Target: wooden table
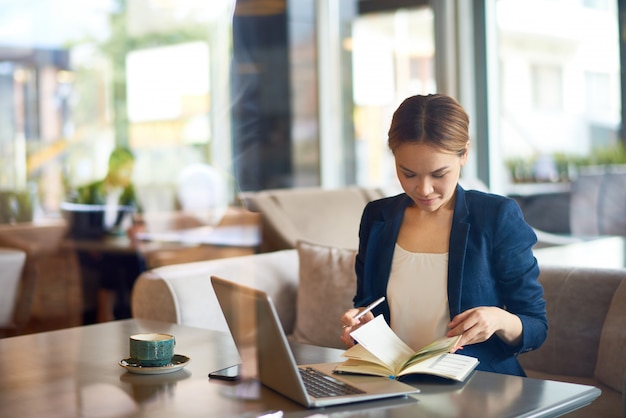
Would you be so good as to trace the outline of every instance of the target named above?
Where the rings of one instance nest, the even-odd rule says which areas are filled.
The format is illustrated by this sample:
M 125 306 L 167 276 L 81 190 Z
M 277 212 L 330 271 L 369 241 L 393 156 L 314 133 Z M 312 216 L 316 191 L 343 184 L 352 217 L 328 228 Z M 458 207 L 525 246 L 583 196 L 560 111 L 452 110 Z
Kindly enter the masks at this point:
M 368 402 L 319 410 L 308 410 L 252 380 L 232 383 L 207 379 L 208 372 L 238 363 L 239 357 L 229 334 L 166 323 L 131 319 L 10 338 L 0 340 L 0 415 L 15 417 L 82 417 L 96 416 L 119 417 L 255 417 L 267 411 L 282 410 L 285 417 L 309 417 L 318 412 L 326 416 L 393 417 L 415 416 L 426 417 L 544 417 L 557 416 L 585 406 L 599 396 L 601 390 L 590 386 L 479 372 L 475 372 L 465 384 L 430 383 L 418 384 L 422 392 L 410 397 Z M 128 356 L 129 348 L 128 337 L 136 332 L 170 332 L 177 338 L 176 353 L 191 357 L 191 361 L 184 369 L 164 375 L 139 375 L 128 372 L 117 363 Z M 295 345 L 295 355 L 300 363 L 340 361 L 341 350 L 302 345 Z
M 62 241 L 62 247 L 76 254 L 78 262 L 82 295 L 82 323 L 86 324 L 113 318 L 130 318 L 130 295 L 134 281 L 142 271 L 168 265 L 254 254 L 258 251 L 261 238 L 260 215 L 237 207 L 230 207 L 225 213 L 218 225 L 212 226 L 202 224 L 198 218 L 182 212 L 164 213 L 147 213 L 142 215 L 146 224 L 147 229 L 133 235 L 133 239 L 126 235 L 108 235 L 94 239 L 67 237 Z M 113 285 L 109 283 L 108 288 L 115 287 L 115 302 L 110 303 L 102 302 L 101 290 L 103 281 L 114 276 L 118 282 Z M 116 303 L 116 308 L 109 305 Z
M 261 240 L 260 215 L 241 208 L 232 207 L 227 211 L 219 224 L 215 226 L 202 225 L 190 217 L 180 213 L 164 214 L 146 214 L 148 230 L 138 234 L 138 239 L 130 239 L 127 235 L 115 236 L 108 236 L 98 239 L 84 239 L 66 238 L 62 244 L 65 248 L 82 251 L 119 254 L 140 254 L 145 260 L 148 269 L 171 264 L 252 254 L 257 252 Z

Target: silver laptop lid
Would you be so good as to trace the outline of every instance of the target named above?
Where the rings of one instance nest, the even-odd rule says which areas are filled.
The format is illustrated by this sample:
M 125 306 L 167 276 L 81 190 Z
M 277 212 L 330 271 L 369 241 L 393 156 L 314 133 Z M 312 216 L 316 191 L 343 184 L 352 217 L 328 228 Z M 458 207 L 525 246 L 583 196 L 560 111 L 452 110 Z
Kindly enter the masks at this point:
M 210 279 L 236 345 L 244 362 L 252 350 L 250 346 L 256 344 L 257 373 L 261 383 L 289 398 L 307 407 L 336 405 L 360 401 L 401 396 L 420 391 L 411 386 L 392 380 L 367 376 L 340 376 L 336 378 L 365 391 L 363 394 L 326 398 L 314 398 L 308 395 L 289 344 L 271 299 L 265 292 L 251 288 L 214 276 Z M 330 364 L 309 365 L 330 375 L 334 364 Z M 248 354 L 242 352 L 247 350 Z
M 236 345 L 244 362 L 256 361 L 258 379 L 265 385 L 290 398 L 304 405 L 309 405 L 308 397 L 286 338 L 273 305 L 269 300 L 269 296 L 265 292 L 244 286 L 216 277 L 211 277 L 212 285 Z M 256 359 L 251 358 L 252 352 L 256 352 Z

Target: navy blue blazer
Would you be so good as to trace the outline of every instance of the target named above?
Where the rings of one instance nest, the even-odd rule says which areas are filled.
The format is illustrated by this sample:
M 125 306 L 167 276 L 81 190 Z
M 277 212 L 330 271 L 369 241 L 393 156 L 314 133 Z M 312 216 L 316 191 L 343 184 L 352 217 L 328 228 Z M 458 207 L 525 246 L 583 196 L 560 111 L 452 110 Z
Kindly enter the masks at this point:
M 458 353 L 476 357 L 480 360 L 478 370 L 526 376 L 516 357 L 518 354 L 538 348 L 545 341 L 548 326 L 542 286 L 538 282 L 539 268 L 532 251 L 537 239 L 533 230 L 524 220 L 520 209 L 516 202 L 506 197 L 472 190 L 467 191 L 457 184 L 456 198 L 449 245 L 448 278 L 448 300 L 451 318 L 468 309 L 480 306 L 495 306 L 517 315 L 523 323 L 523 334 L 520 344 L 511 347 L 494 334 L 488 341 L 466 346 Z M 359 237 L 359 249 L 356 259 L 357 292 L 353 300 L 355 307 L 363 306 L 386 294 L 394 250 L 405 209 L 413 202 L 405 193 L 381 199 L 369 203 L 365 208 L 361 219 Z M 383 314 L 389 324 L 390 320 L 389 307 L 385 301 L 372 312 L 376 315 Z

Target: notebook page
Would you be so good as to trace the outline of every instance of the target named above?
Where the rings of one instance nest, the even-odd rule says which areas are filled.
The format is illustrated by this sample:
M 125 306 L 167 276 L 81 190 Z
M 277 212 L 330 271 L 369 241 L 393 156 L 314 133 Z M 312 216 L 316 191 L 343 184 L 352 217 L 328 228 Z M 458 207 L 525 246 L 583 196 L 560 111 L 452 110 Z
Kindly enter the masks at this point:
M 404 362 L 415 352 L 393 332 L 384 319 L 383 315 L 378 315 L 375 319 L 360 327 L 350 334 L 354 339 L 372 354 L 386 364 L 391 370 L 398 371 Z

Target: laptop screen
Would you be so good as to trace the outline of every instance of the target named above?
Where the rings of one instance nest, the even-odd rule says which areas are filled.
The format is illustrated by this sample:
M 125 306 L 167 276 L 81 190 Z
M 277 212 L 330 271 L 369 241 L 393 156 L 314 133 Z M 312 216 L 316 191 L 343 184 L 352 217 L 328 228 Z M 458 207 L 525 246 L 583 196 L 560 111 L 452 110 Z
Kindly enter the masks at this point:
M 234 292 L 234 289 L 229 289 L 232 285 L 223 281 L 212 282 L 221 308 L 242 361 L 240 373 L 242 379 L 258 376 L 257 357 L 257 305 L 255 292 L 253 289 L 240 286 Z
M 272 303 L 264 292 L 236 284 L 216 277 L 211 277 L 212 284 L 236 345 L 240 353 L 244 370 L 242 374 L 244 378 L 255 372 L 263 384 L 293 399 L 306 403 L 306 396 L 296 363 Z M 250 363 L 256 366 L 251 368 Z

